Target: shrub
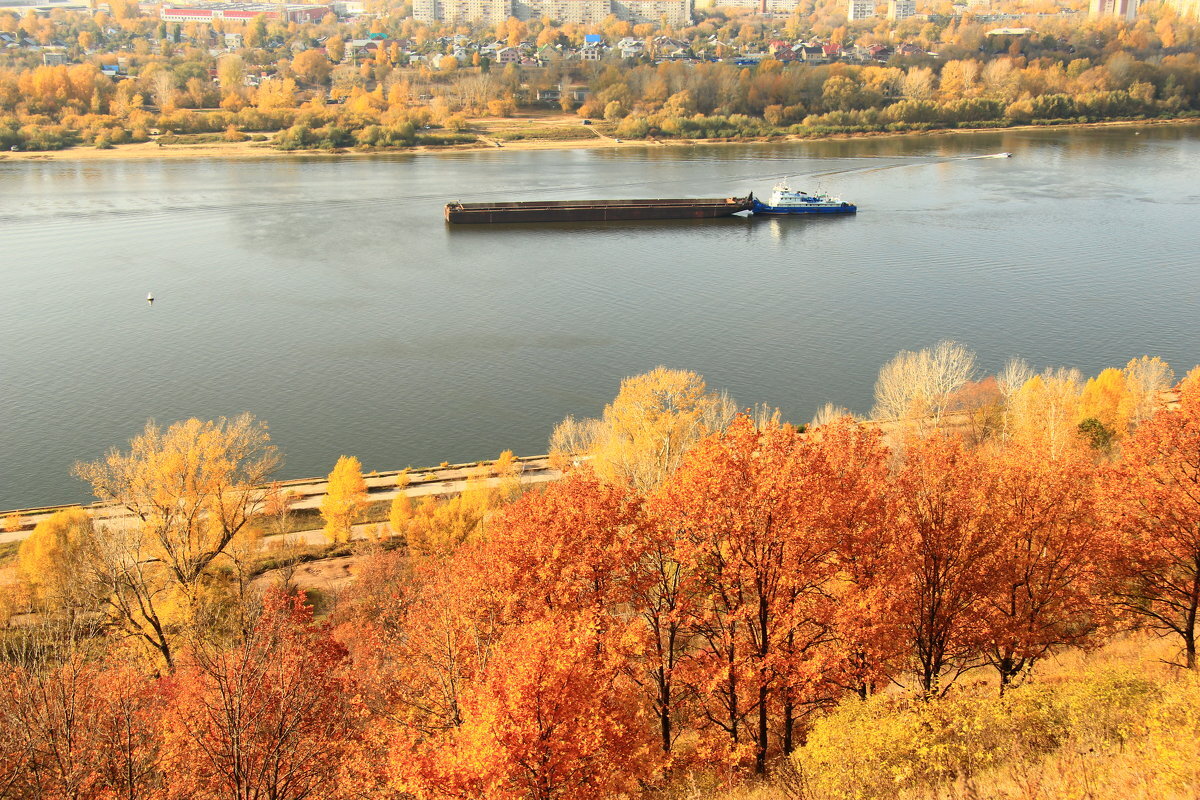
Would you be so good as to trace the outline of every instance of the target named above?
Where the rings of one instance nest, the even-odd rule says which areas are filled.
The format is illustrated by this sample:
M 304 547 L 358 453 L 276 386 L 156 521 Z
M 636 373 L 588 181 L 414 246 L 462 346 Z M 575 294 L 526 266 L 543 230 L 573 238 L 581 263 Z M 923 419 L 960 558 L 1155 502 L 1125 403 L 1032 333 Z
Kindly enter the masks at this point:
M 1200 735 L 1200 679 L 1192 675 L 1165 689 L 1137 668 L 1118 666 L 1096 668 L 1059 683 L 1031 684 L 1008 691 L 1004 697 L 967 691 L 924 702 L 914 699 L 877 696 L 866 701 L 849 700 L 814 725 L 805 747 L 795 753 L 795 762 L 815 796 L 838 800 L 865 800 L 935 796 L 955 786 L 973 786 L 978 796 L 1009 796 L 998 788 L 1044 770 L 1059 776 L 1040 786 L 1046 796 L 1074 796 L 1075 781 L 1120 780 L 1128 760 L 1155 775 L 1171 776 L 1183 787 L 1200 775 L 1194 747 Z M 1090 754 L 1098 772 L 1079 777 L 1076 762 L 1080 753 Z M 1118 797 L 1121 791 L 1095 792 L 1091 796 Z

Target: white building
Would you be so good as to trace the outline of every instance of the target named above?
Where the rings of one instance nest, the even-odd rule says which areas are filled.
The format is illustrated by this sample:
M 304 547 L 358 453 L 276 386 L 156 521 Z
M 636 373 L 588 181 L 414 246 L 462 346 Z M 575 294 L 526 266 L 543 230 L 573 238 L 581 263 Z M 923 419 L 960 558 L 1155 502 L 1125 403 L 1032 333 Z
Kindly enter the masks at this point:
M 422 22 L 470 23 L 481 22 L 493 25 L 506 21 L 513 13 L 513 0 L 413 0 L 413 18 Z
M 916 15 L 916 5 L 915 0 L 888 0 L 887 20 L 898 21 L 912 17 Z
M 847 17 L 849 21 L 861 20 L 876 17 L 876 8 L 874 0 L 847 0 Z
M 502 22 L 511 16 L 521 20 L 549 17 L 559 23 L 571 23 L 585 25 L 598 25 L 611 14 L 618 19 L 634 23 L 666 21 L 669 25 L 678 26 L 690 25 L 693 5 L 691 0 L 413 0 L 413 19 L 424 22 Z
M 1195 20 L 1200 18 L 1200 0 L 1168 0 L 1168 4 L 1178 12 L 1183 17 Z

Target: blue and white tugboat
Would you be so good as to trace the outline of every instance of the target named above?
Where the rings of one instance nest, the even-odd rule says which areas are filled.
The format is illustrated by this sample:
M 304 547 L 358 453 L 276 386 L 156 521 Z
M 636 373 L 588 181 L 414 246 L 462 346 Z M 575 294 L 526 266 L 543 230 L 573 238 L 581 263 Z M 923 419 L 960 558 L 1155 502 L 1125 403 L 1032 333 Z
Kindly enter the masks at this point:
M 855 205 L 822 193 L 811 195 L 805 192 L 791 190 L 784 181 L 775 186 L 767 204 L 754 198 L 751 210 L 754 214 L 775 215 L 809 214 L 820 213 L 825 214 L 854 213 L 858 210 Z

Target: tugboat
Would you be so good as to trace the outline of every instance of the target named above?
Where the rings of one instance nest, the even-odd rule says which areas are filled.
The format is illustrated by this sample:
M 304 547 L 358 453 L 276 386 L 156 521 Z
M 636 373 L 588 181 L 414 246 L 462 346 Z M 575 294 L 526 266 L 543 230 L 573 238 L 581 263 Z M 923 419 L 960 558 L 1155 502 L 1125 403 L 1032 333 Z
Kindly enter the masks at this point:
M 854 213 L 858 210 L 855 205 L 822 193 L 811 195 L 805 192 L 792 190 L 784 181 L 775 186 L 767 204 L 755 199 L 751 209 L 754 214 L 777 215 L 824 213 Z

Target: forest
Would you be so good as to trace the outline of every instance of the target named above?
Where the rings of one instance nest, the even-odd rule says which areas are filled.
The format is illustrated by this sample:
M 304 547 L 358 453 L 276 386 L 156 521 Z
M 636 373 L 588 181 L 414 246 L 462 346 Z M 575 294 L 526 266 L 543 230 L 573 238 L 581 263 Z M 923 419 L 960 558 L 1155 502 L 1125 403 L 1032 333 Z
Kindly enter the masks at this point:
M 320 510 L 329 547 L 355 554 L 354 580 L 338 593 L 298 589 L 295 548 L 287 549 L 289 500 L 270 479 L 279 461 L 264 424 L 251 417 L 148 426 L 123 449 L 74 468 L 110 511 L 67 509 L 45 519 L 19 547 L 19 580 L 0 587 L 0 798 L 592 798 L 1193 797 L 1200 784 L 1200 676 L 1195 648 L 1200 582 L 1200 368 L 1179 381 L 1161 359 L 1142 357 L 1089 379 L 1066 367 L 1036 372 L 1020 359 L 982 379 L 970 350 L 948 342 L 899 355 L 880 370 L 869 419 L 827 404 L 807 425 L 789 424 L 770 406 L 743 407 L 690 372 L 660 368 L 625 380 L 600 418 L 563 420 L 549 442 L 561 479 L 534 488 L 521 483 L 519 463 L 506 453 L 456 495 L 416 498 L 406 471 L 383 521 L 362 526 L 369 505 L 361 465 L 352 456 L 338 459 Z
M 0 50 L 0 149 L 54 150 L 77 146 L 110 147 L 128 142 L 193 143 L 254 141 L 258 147 L 284 149 L 375 149 L 425 145 L 480 144 L 481 120 L 566 112 L 599 122 L 608 136 L 628 138 L 741 139 L 1128 120 L 1192 118 L 1200 113 L 1200 63 L 1196 55 L 1197 24 L 1151 2 L 1132 24 L 1061 14 L 1029 18 L 1037 32 L 1005 37 L 988 36 L 988 24 L 970 16 L 931 16 L 925 21 L 847 23 L 838 3 L 802 4 L 791 18 L 773 23 L 711 10 L 685 29 L 610 20 L 599 26 L 558 25 L 552 20 L 508 21 L 493 28 L 429 26 L 414 22 L 406 7 L 355 22 L 280 23 L 258 18 L 250 24 L 166 24 L 125 2 L 93 15 L 55 11 L 48 17 L 0 14 L 0 31 L 61 50 L 66 63 L 52 64 L 20 48 Z M 815 63 L 774 59 L 773 43 L 805 36 L 846 48 L 888 46 L 887 58 Z M 646 44 L 642 56 L 622 59 L 614 49 L 601 61 L 579 61 L 575 49 L 590 32 L 612 44 L 624 36 Z M 479 47 L 490 40 L 521 48 L 524 63 L 493 64 Z M 691 56 L 677 61 L 653 57 L 664 35 Z M 355 37 L 378 37 L 374 49 L 353 49 Z M 223 46 L 226 34 L 241 37 L 242 47 Z M 747 64 L 735 63 L 746 53 L 757 53 Z M 914 46 L 909 56 L 899 53 L 901 43 Z

